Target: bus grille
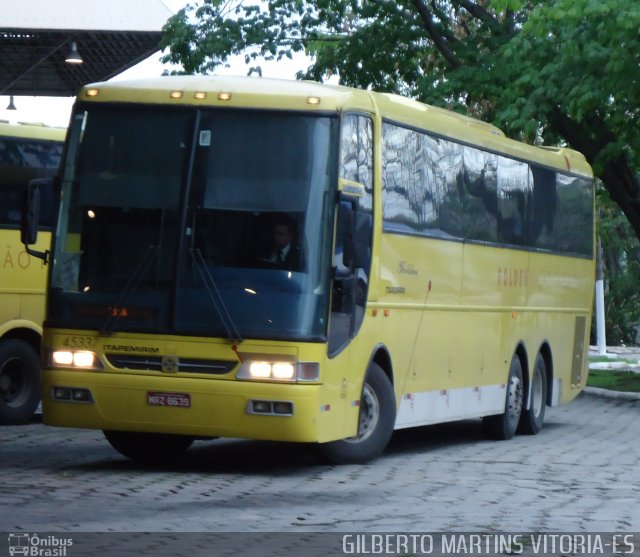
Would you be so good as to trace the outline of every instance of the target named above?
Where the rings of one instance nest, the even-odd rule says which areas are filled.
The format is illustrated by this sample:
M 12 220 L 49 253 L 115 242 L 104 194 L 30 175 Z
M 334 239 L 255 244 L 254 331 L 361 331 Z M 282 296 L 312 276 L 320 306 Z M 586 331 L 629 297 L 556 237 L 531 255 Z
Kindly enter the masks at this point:
M 173 372 L 192 373 L 222 375 L 230 372 L 238 365 L 238 361 L 218 360 L 210 360 L 179 358 L 173 357 L 169 358 L 158 356 L 142 356 L 111 354 L 107 354 L 106 357 L 109 363 L 115 368 L 120 369 Z

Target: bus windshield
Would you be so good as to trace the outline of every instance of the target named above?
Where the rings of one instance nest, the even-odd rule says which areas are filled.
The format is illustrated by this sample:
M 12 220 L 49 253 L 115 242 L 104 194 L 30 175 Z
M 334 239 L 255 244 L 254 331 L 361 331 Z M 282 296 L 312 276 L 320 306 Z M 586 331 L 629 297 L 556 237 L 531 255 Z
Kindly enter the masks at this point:
M 93 328 L 107 334 L 116 330 L 160 332 L 240 338 L 323 340 L 326 336 L 332 223 L 335 197 L 338 118 L 293 112 L 245 111 L 117 105 L 87 105 L 76 108 L 62 177 L 60 214 L 52 263 L 49 320 L 53 325 Z

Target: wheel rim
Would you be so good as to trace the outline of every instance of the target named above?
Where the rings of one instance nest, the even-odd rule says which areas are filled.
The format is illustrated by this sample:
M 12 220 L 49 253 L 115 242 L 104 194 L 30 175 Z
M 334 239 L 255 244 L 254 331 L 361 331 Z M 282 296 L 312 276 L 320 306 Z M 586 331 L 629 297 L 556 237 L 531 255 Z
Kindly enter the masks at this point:
M 541 372 L 539 368 L 535 368 L 532 386 L 532 397 L 531 402 L 533 414 L 537 419 L 540 415 L 543 407 L 543 401 L 544 391 L 542 381 L 542 376 Z
M 19 406 L 24 403 L 28 393 L 25 379 L 26 373 L 25 364 L 18 358 L 12 358 L 7 361 L 0 371 L 0 399 L 9 406 Z
M 509 425 L 514 429 L 517 427 L 520 418 L 523 401 L 523 389 L 522 380 L 519 376 L 514 374 L 511 378 L 508 395 L 506 414 Z
M 367 439 L 376 429 L 380 415 L 380 406 L 378 398 L 375 392 L 369 385 L 365 383 L 362 394 L 360 405 L 360 410 L 358 428 L 358 432 L 356 436 L 345 440 L 351 442 L 361 442 Z

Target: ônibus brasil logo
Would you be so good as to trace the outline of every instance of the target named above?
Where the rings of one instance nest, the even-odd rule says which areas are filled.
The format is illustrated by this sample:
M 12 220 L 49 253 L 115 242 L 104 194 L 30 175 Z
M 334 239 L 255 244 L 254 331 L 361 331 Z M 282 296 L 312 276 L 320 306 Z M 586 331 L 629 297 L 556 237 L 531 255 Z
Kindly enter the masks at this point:
M 8 537 L 9 555 L 12 557 L 18 555 L 37 557 L 67 557 L 67 549 L 74 544 L 71 538 L 63 538 L 52 535 L 41 536 L 37 534 L 21 533 L 10 533 Z

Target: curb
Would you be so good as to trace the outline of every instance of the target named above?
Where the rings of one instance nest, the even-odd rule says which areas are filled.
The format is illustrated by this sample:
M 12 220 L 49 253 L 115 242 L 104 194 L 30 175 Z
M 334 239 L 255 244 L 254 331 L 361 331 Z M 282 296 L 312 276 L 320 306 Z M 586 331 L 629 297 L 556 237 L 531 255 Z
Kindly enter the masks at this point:
M 615 391 L 607 389 L 598 388 L 594 387 L 584 387 L 583 392 L 588 395 L 597 396 L 614 399 L 634 401 L 640 401 L 640 393 L 629 392 Z

